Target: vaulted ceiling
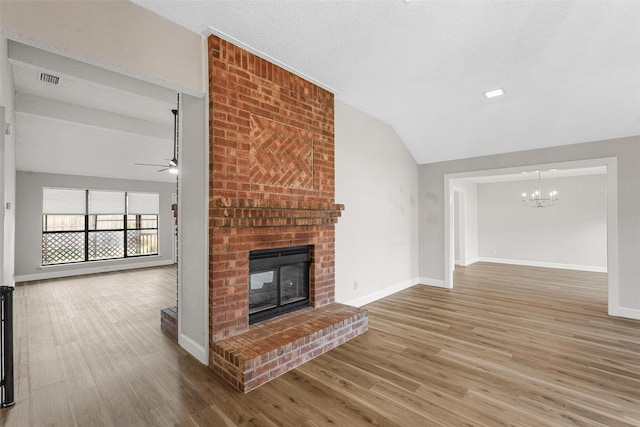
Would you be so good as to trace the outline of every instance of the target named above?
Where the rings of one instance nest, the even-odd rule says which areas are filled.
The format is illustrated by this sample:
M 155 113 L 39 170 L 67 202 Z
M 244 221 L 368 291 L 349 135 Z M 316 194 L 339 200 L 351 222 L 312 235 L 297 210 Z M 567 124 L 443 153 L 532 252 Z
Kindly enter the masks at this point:
M 640 134 L 640 2 L 522 1 L 477 1 L 473 2 L 397 0 L 377 1 L 171 1 L 132 0 L 138 4 L 204 36 L 213 31 L 259 51 L 334 90 L 338 99 L 358 108 L 393 126 L 418 163 L 424 163 L 561 145 Z M 491 99 L 484 98 L 483 92 L 502 87 L 506 95 Z
M 640 2 L 431 2 L 391 0 L 385 1 L 133 1 L 200 34 L 218 33 L 258 51 L 333 90 L 337 98 L 392 125 L 419 164 L 640 134 Z M 175 182 L 175 177 L 154 167 L 133 166 L 137 163 L 165 164 L 172 152 L 172 110 L 175 106 L 175 92 L 11 41 L 10 58 L 16 86 L 17 169 L 44 172 Z M 486 99 L 482 92 L 500 87 L 506 92 L 502 97 Z M 41 72 L 61 77 L 57 86 L 39 80 Z

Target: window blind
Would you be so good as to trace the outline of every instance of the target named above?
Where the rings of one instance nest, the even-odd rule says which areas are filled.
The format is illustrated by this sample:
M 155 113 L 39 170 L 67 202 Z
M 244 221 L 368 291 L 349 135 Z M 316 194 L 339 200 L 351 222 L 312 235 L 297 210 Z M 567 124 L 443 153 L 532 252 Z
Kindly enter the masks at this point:
M 125 211 L 125 193 L 118 191 L 107 191 L 89 190 L 89 214 L 101 214 L 124 215 Z
M 82 215 L 86 214 L 86 191 L 79 189 L 45 188 L 43 188 L 43 214 L 65 214 L 69 215 L 74 214 L 78 214 Z
M 159 193 L 143 193 L 127 192 L 127 214 L 159 214 Z

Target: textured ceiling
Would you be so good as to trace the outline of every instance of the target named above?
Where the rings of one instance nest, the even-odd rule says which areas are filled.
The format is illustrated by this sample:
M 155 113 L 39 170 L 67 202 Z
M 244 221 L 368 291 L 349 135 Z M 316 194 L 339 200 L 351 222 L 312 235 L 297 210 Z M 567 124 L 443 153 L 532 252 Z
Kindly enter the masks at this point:
M 337 91 L 337 99 L 356 107 L 392 125 L 419 164 L 640 134 L 640 2 L 544 2 L 506 1 L 496 2 L 366 1 L 169 1 L 133 0 L 138 4 L 205 36 L 210 27 L 262 52 Z M 490 100 L 485 99 L 482 92 L 502 87 L 507 95 Z

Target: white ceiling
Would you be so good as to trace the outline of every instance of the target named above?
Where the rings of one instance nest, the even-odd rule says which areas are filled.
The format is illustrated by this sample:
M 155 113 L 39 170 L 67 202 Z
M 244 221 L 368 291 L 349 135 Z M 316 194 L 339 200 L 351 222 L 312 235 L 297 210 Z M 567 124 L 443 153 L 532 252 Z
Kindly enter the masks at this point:
M 598 166 L 596 167 L 587 167 L 571 169 L 559 169 L 540 170 L 540 179 L 543 180 L 558 178 L 606 174 L 607 170 L 606 166 Z M 499 174 L 488 176 L 482 176 L 462 179 L 460 180 L 469 181 L 479 184 L 506 182 L 518 181 L 537 180 L 538 176 L 537 171 L 532 170 L 519 173 L 513 173 Z
M 640 2 L 497 1 L 453 2 L 387 0 L 383 1 L 170 1 L 134 0 L 134 2 L 198 33 L 208 35 L 210 27 L 262 52 L 337 91 L 337 99 L 354 106 L 392 125 L 419 164 L 640 134 Z M 499 98 L 485 99 L 482 92 L 502 87 L 507 94 Z
M 12 68 L 17 92 L 28 94 L 44 98 L 53 99 L 87 108 L 95 109 L 154 122 L 159 124 L 172 125 L 173 121 L 171 110 L 176 104 L 165 103 L 113 87 L 99 84 L 95 82 L 78 78 L 44 68 L 18 62 L 13 62 Z M 41 71 L 60 77 L 59 83 L 55 85 L 41 81 L 40 76 Z M 167 138 L 171 138 L 171 132 Z
M 167 159 L 173 158 L 173 115 L 171 110 L 176 108 L 176 93 L 153 85 L 10 41 L 9 54 L 16 90 L 16 166 L 18 170 L 37 172 L 165 182 L 175 182 L 176 177 L 167 171 L 159 172 L 160 167 L 135 165 L 135 163 L 167 164 Z M 44 83 L 40 79 L 40 72 L 60 77 L 59 85 Z
M 17 112 L 16 117 L 17 140 L 16 147 L 16 169 L 26 171 L 137 180 L 169 182 L 175 182 L 177 176 L 164 172 L 157 172 L 161 167 L 134 166 L 134 162 L 167 164 L 165 153 L 171 154 L 173 147 L 173 141 L 143 135 L 119 131 L 112 129 Z

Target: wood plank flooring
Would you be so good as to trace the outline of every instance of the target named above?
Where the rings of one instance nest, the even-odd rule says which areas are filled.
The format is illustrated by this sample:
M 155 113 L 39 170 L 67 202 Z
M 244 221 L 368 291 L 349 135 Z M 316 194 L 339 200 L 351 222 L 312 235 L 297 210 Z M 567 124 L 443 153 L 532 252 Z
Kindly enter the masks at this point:
M 159 327 L 160 309 L 175 303 L 175 269 L 166 267 L 46 281 L 18 286 L 15 293 L 16 406 L 0 412 L 0 426 L 302 426 L 306 427 L 375 425 L 382 426 L 640 426 L 640 322 L 606 316 L 606 274 L 479 263 L 456 271 L 453 291 L 418 285 L 369 305 L 369 332 L 243 396 L 161 334 Z

